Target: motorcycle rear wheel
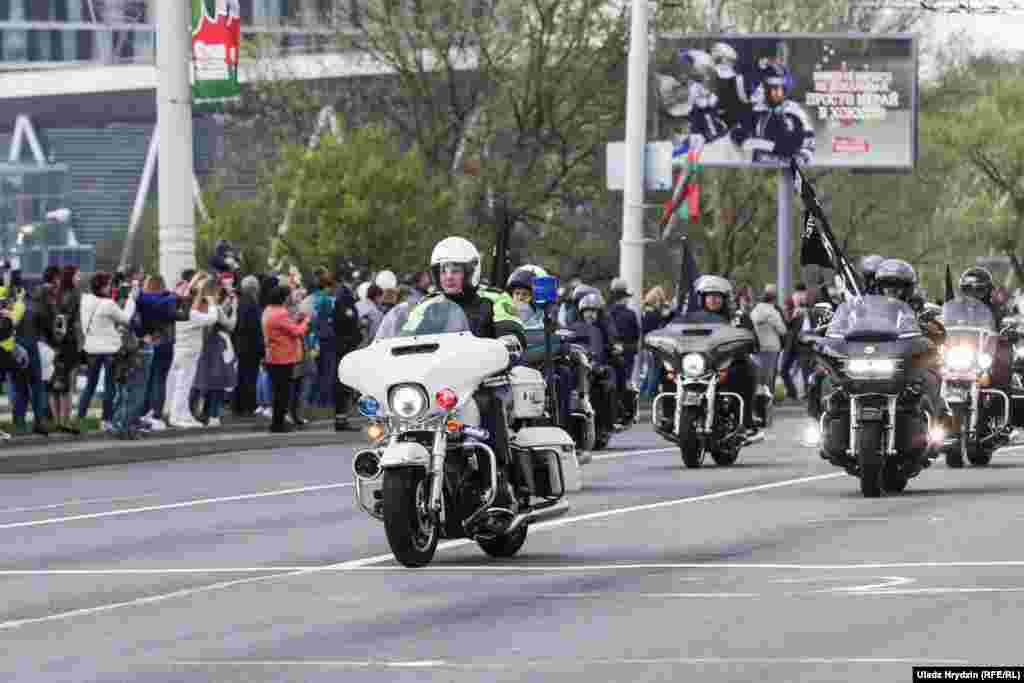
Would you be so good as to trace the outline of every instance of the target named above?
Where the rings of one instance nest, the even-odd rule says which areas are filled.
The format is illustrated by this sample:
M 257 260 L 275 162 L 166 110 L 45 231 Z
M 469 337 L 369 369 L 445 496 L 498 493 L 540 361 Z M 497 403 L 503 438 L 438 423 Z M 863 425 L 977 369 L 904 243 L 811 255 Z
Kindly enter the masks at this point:
M 425 471 L 418 467 L 385 470 L 383 477 L 383 500 L 384 522 L 387 539 L 395 557 L 402 565 L 412 568 L 421 567 L 430 563 L 435 553 L 440 534 L 439 525 L 428 508 L 429 500 L 429 489 Z

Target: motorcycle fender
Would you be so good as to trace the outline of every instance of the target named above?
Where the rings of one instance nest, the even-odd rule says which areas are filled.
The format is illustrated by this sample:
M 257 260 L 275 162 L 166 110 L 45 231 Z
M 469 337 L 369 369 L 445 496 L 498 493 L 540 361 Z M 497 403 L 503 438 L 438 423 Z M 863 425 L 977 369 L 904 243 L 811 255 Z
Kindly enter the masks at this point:
M 418 443 L 412 442 L 403 442 L 389 445 L 384 449 L 381 459 L 381 467 L 384 469 L 401 467 L 416 466 L 428 467 L 430 462 L 430 454 L 425 447 Z

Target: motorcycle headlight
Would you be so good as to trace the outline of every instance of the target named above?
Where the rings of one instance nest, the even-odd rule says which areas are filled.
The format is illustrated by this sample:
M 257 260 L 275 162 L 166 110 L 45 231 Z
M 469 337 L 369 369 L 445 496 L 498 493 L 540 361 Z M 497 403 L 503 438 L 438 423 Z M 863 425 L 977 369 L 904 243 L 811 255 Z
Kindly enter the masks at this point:
M 993 359 L 992 355 L 984 352 L 978 355 L 978 364 L 981 370 L 986 371 L 992 367 Z
M 858 379 L 883 379 L 891 377 L 896 373 L 896 365 L 895 361 L 888 359 L 877 359 L 855 358 L 848 361 L 847 366 L 847 372 L 851 378 Z
M 962 347 L 956 347 L 946 351 L 944 358 L 945 365 L 951 369 L 956 370 L 968 370 L 973 366 L 974 360 L 974 354 L 971 349 Z
M 402 419 L 413 419 L 421 415 L 428 407 L 428 398 L 424 391 L 413 385 L 402 385 L 394 388 L 390 393 L 389 404 L 392 412 Z
M 704 358 L 700 354 L 694 353 L 686 355 L 683 359 L 682 366 L 685 375 L 689 377 L 696 377 L 702 375 L 706 370 L 706 363 Z

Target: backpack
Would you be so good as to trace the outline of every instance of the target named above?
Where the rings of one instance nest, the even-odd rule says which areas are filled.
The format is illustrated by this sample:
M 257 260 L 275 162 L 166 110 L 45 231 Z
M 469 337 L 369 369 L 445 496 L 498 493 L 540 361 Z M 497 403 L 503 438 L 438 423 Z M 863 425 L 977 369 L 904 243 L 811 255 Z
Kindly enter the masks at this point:
M 315 329 L 316 335 L 319 340 L 332 340 L 336 337 L 335 322 L 335 299 L 324 292 L 320 291 L 314 299 Z

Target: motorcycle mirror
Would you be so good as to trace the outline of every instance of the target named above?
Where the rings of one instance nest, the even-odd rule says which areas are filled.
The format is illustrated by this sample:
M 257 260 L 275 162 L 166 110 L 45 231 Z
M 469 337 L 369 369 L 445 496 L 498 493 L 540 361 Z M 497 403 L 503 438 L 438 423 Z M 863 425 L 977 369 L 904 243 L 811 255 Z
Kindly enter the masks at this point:
M 537 305 L 543 306 L 555 302 L 558 297 L 558 279 L 550 276 L 534 278 L 533 287 L 533 302 Z

